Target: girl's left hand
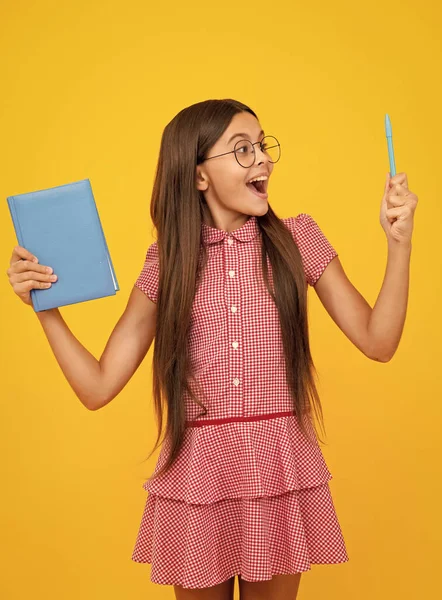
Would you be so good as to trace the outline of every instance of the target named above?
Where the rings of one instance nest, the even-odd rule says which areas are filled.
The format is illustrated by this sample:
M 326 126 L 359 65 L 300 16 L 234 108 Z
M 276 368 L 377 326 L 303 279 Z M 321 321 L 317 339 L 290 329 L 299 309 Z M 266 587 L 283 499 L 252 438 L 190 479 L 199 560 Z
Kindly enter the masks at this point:
M 394 241 L 403 244 L 410 244 L 412 235 L 414 220 L 414 214 L 418 201 L 418 197 L 408 189 L 407 177 L 405 173 L 397 173 L 394 177 L 390 178 L 390 173 L 388 173 L 381 205 L 380 218 L 380 222 L 387 236 L 388 241 Z

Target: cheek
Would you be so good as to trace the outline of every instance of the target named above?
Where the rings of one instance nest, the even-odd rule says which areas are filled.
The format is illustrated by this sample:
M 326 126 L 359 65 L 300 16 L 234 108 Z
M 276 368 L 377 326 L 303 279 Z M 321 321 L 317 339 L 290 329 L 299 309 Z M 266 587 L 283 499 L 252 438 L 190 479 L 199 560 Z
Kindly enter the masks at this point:
M 232 168 L 224 169 L 217 179 L 216 187 L 221 195 L 228 194 L 235 194 L 240 193 L 246 190 L 245 186 L 246 176 L 245 169 L 238 170 L 234 165 Z

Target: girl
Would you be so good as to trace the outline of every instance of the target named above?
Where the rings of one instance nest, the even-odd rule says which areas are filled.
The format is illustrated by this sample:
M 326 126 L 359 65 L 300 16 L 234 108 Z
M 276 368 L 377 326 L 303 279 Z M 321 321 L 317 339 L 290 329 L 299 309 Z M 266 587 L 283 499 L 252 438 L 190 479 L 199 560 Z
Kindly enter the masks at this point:
M 264 133 L 254 111 L 232 99 L 199 102 L 179 112 L 163 132 L 151 204 L 151 217 L 159 236 L 147 250 L 145 261 L 123 314 L 112 333 L 99 362 L 75 339 L 57 309 L 36 313 L 65 376 L 82 403 L 93 411 L 114 399 L 140 365 L 155 337 L 153 361 L 153 394 L 158 427 L 157 448 L 163 427 L 163 406 L 168 407 L 163 445 L 153 474 L 143 485 L 148 494 L 132 557 L 133 561 L 151 564 L 151 582 L 174 586 L 176 599 L 232 599 L 236 575 L 242 600 L 296 598 L 301 575 L 314 564 L 346 562 L 348 555 L 329 489 L 330 474 L 319 446 L 313 413 L 324 426 L 309 343 L 307 312 L 307 285 L 314 287 L 329 314 L 350 340 L 369 358 L 387 363 L 396 351 L 405 318 L 413 214 L 418 198 L 408 190 L 405 173 L 392 178 L 398 196 L 392 196 L 387 177 L 380 218 L 389 242 L 389 264 L 381 293 L 373 310 L 345 276 L 336 252 L 313 218 L 305 213 L 280 220 L 268 204 L 268 182 L 281 155 L 278 138 Z M 30 288 L 49 287 L 51 278 L 26 249 L 15 247 L 8 272 L 12 287 L 25 303 L 31 304 Z

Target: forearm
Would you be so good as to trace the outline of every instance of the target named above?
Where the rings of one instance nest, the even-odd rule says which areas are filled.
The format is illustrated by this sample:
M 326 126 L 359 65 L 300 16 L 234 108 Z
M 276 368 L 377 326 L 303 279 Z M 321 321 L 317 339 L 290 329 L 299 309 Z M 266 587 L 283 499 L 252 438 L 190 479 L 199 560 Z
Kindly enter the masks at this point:
M 388 256 L 385 277 L 377 300 L 370 316 L 368 327 L 370 346 L 370 355 L 376 359 L 384 361 L 391 359 L 396 351 L 401 337 L 405 321 L 408 300 L 409 284 L 409 274 L 411 251 L 411 243 L 407 246 L 391 242 L 388 245 Z
M 101 381 L 101 369 L 99 361 L 80 343 L 70 330 L 58 309 L 54 308 L 49 310 L 36 312 L 56 359 L 70 385 L 79 399 L 87 408 L 92 409 L 100 405 Z

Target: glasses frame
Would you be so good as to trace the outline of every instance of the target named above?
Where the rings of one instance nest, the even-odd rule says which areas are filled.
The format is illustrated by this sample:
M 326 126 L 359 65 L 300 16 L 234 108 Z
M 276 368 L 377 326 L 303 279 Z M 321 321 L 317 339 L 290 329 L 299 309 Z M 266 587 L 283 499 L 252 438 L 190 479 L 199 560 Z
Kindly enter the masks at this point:
M 280 159 L 281 155 L 281 147 L 278 139 L 275 136 L 269 135 L 263 137 L 261 141 L 256 142 L 252 143 L 250 140 L 242 139 L 235 143 L 234 150 L 224 153 L 206 158 L 200 164 L 208 160 L 219 157 L 227 155 L 233 153 L 235 154 L 235 158 L 239 165 L 244 168 L 251 168 L 255 164 L 256 158 L 255 145 L 259 144 L 263 153 L 262 146 L 264 140 L 269 137 L 273 138 L 278 143 L 276 144 L 279 148 L 279 156 L 277 161 L 268 161 L 275 165 Z M 236 154 L 237 145 L 243 142 L 251 143 L 254 155 L 254 159 L 252 163 L 249 167 L 244 167 L 239 161 Z

